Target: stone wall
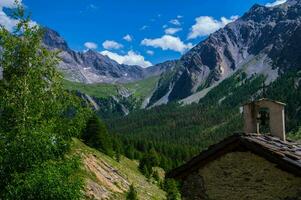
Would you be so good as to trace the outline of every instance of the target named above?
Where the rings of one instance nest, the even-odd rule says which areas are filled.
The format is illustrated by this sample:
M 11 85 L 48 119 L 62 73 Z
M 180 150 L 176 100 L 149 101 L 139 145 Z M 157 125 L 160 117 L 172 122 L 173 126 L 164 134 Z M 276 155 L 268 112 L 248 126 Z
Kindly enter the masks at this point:
M 301 200 L 301 178 L 281 170 L 274 164 L 250 152 L 233 152 L 227 154 L 220 158 L 208 164 L 197 172 L 192 174 L 183 182 L 182 193 L 184 200 L 199 200 L 204 199 L 225 200 L 248 200 L 252 199 L 277 200 Z

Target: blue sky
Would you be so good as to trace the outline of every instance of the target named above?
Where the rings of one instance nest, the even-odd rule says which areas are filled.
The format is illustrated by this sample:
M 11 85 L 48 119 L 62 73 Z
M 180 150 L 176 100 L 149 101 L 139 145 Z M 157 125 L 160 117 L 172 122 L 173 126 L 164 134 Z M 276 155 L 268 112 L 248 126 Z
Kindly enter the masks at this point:
M 94 49 L 113 58 L 119 62 L 130 64 L 137 63 L 146 67 L 147 66 L 171 59 L 177 59 L 190 48 L 208 36 L 209 33 L 225 25 L 244 13 L 255 3 L 265 5 L 276 0 L 42 0 L 23 0 L 22 2 L 32 14 L 32 19 L 39 24 L 49 27 L 59 32 L 67 41 L 70 47 L 78 51 L 82 51 L 88 48 Z M 13 0 L 0 0 L 8 2 Z M 0 24 L 1 22 L 1 10 L 0 12 Z

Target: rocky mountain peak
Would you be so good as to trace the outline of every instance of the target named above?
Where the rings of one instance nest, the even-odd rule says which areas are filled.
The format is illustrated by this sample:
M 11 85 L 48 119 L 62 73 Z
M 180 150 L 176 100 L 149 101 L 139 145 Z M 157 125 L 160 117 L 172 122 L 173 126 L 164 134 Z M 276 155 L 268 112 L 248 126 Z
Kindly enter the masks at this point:
M 178 61 L 174 70 L 169 72 L 162 76 L 157 89 L 152 98 L 152 103 L 161 102 L 166 102 L 184 99 L 189 96 L 199 93 L 199 97 L 205 96 L 201 90 L 212 88 L 226 78 L 230 76 L 238 70 L 242 70 L 246 72 L 249 77 L 255 74 L 264 74 L 267 78 L 267 83 L 273 81 L 282 73 L 286 70 L 293 68 L 300 67 L 301 61 L 300 40 L 301 30 L 301 0 L 288 0 L 286 3 L 272 7 L 268 7 L 256 4 L 247 12 L 241 18 L 212 34 L 205 40 L 201 42 L 188 52 Z M 194 101 L 198 101 L 197 97 Z
M 301 1 L 299 0 L 286 0 L 288 1 L 284 4 L 290 5 L 288 6 L 293 6 L 298 4 L 301 5 Z
M 59 33 L 51 29 L 46 27 L 45 29 L 44 27 L 44 34 L 43 43 L 48 47 L 52 49 L 59 49 L 64 51 L 68 51 L 70 50 L 66 41 L 61 37 Z
M 59 68 L 64 74 L 66 79 L 77 82 L 92 83 L 112 83 L 121 82 L 119 83 L 130 82 L 140 80 L 151 76 L 155 76 L 159 75 L 167 70 L 173 66 L 173 62 L 168 62 L 145 69 L 139 66 L 131 66 L 123 64 L 120 64 L 107 56 L 103 55 L 96 51 L 90 49 L 86 51 L 80 52 L 76 52 L 69 48 L 67 42 L 61 37 L 59 33 L 49 28 L 44 28 L 44 35 L 43 42 L 46 47 L 51 50 L 57 49 L 61 50 L 59 55 L 61 58 L 61 62 Z

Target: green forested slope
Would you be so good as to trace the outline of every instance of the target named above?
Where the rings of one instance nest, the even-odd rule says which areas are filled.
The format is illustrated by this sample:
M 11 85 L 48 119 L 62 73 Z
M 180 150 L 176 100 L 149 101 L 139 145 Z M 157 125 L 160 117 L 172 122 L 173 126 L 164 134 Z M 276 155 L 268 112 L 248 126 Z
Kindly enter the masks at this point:
M 219 85 L 212 90 L 197 104 L 196 103 L 188 106 L 182 106 L 175 103 L 158 107 L 148 110 L 140 110 L 132 113 L 126 117 L 115 118 L 107 120 L 107 124 L 112 132 L 116 133 L 121 137 L 124 144 L 126 155 L 130 157 L 139 158 L 143 152 L 146 152 L 153 148 L 158 152 L 161 157 L 161 168 L 169 169 L 178 165 L 209 146 L 238 131 L 242 131 L 242 116 L 240 112 L 240 106 L 245 102 L 254 99 L 262 97 L 262 87 L 265 77 L 255 75 L 248 78 L 244 72 L 239 71 L 231 77 L 225 80 Z M 301 92 L 300 87 L 300 73 L 291 72 L 283 75 L 276 81 L 271 84 L 266 90 L 267 97 L 281 101 L 286 102 L 287 129 L 291 138 L 298 138 L 297 132 L 300 125 Z

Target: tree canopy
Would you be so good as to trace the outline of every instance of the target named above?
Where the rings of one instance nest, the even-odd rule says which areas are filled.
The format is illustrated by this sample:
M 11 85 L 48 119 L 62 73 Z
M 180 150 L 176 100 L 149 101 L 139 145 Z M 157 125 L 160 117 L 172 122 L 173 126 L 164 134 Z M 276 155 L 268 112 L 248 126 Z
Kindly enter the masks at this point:
M 85 125 L 85 119 L 89 115 L 85 108 L 81 106 L 81 102 L 76 96 L 62 89 L 62 75 L 56 70 L 59 61 L 58 52 L 48 51 L 42 44 L 43 28 L 37 25 L 33 25 L 22 7 L 19 5 L 15 11 L 14 16 L 18 23 L 14 30 L 10 32 L 3 27 L 0 28 L 0 44 L 1 48 L 0 59 L 0 65 L 3 69 L 3 78 L 0 83 L 0 199 L 80 199 L 82 194 L 82 182 L 80 178 L 72 178 L 78 169 L 79 164 L 78 159 L 65 156 L 69 149 L 69 144 L 72 136 L 78 136 Z

